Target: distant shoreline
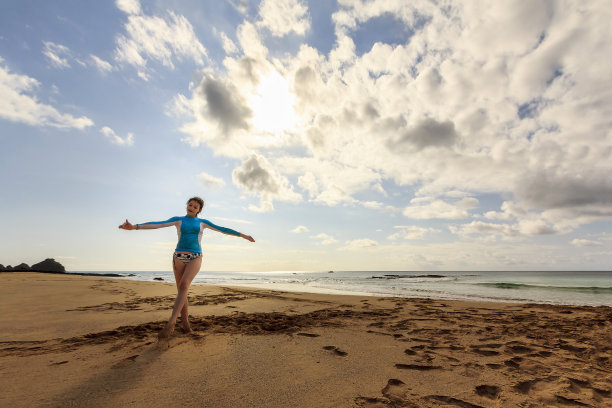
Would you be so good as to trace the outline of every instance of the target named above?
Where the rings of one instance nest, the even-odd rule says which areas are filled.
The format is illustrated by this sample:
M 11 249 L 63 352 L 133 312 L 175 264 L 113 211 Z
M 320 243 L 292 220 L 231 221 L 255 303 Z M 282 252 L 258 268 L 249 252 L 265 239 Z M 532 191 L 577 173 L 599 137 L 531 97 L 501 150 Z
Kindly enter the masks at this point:
M 89 276 L 104 277 L 122 277 L 137 276 L 132 273 L 127 274 L 111 273 L 77 272 L 70 272 L 48 271 L 42 271 L 32 270 L 24 271 L 8 270 L 10 271 L 3 270 L 5 271 L 0 271 L 0 273 L 37 273 L 48 274 L 71 275 Z

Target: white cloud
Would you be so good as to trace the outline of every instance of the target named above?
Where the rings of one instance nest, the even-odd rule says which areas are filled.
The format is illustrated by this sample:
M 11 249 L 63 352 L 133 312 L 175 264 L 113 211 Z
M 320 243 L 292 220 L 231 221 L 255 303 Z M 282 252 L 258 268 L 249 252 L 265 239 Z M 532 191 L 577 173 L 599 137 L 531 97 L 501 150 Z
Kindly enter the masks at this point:
M 300 225 L 298 226 L 289 232 L 295 233 L 298 233 L 309 232 L 309 230 L 306 226 Z
M 272 161 L 280 177 L 296 176 L 297 185 L 312 202 L 331 206 L 360 204 L 379 208 L 378 202 L 390 207 L 381 185 L 396 187 L 428 199 L 412 201 L 403 214 L 414 219 L 459 219 L 477 216 L 509 223 L 468 224 L 455 230 L 509 237 L 567 232 L 594 221 L 612 218 L 612 142 L 609 135 L 612 95 L 604 84 L 612 83 L 606 56 L 612 54 L 612 27 L 606 22 L 604 2 L 576 4 L 499 2 L 482 9 L 477 2 L 448 2 L 443 6 L 427 1 L 343 1 L 333 16 L 338 39 L 328 55 L 304 44 L 295 55 L 271 58 L 263 35 L 273 24 L 243 22 L 236 34 L 241 51 L 225 59 L 223 69 L 209 71 L 188 101 L 193 121 L 182 127 L 192 145 L 207 144 L 215 153 L 244 160 L 255 153 Z M 294 99 L 295 120 L 277 132 L 266 132 L 253 126 L 258 112 L 251 96 L 262 80 L 272 73 L 284 78 Z M 355 33 L 374 18 L 389 18 L 404 23 L 406 39 L 402 44 L 356 44 Z M 482 209 L 478 198 L 489 195 L 506 200 L 499 209 Z M 357 197 L 364 192 L 381 193 L 364 204 Z
M 471 198 L 461 200 L 454 205 L 441 200 L 436 200 L 426 204 L 414 205 L 406 207 L 403 211 L 403 215 L 409 218 L 418 219 L 460 219 L 469 217 L 469 214 L 467 210 L 473 208 L 478 201 Z
M 70 65 L 67 58 L 71 58 L 71 53 L 68 47 L 48 41 L 44 41 L 43 44 L 44 44 L 43 53 L 47 58 L 52 65 L 57 68 L 69 68 Z
M 141 8 L 139 0 L 116 0 L 116 2 L 117 8 L 124 12 L 128 14 L 140 14 L 141 12 Z
M 207 53 L 205 48 L 198 39 L 190 22 L 183 16 L 170 12 L 164 17 L 134 14 L 137 7 L 133 6 L 138 2 L 118 2 L 117 6 L 124 11 L 128 12 L 128 20 L 125 26 L 126 33 L 118 35 L 116 39 L 115 60 L 121 63 L 135 66 L 138 70 L 138 74 L 144 79 L 149 77 L 145 71 L 150 60 L 156 61 L 168 68 L 173 69 L 175 60 L 191 59 L 199 65 L 203 65 Z
M 529 235 L 539 235 L 554 234 L 558 232 L 555 228 L 543 220 L 541 219 L 524 219 L 519 222 L 519 229 L 522 234 Z
M 224 186 L 225 186 L 225 182 L 222 178 L 215 177 L 206 173 L 203 172 L 198 175 L 199 182 L 200 181 L 204 186 L 212 188 L 220 188 Z
M 232 175 L 232 179 L 235 185 L 252 194 L 257 194 L 260 198 L 261 204 L 259 208 L 251 206 L 251 210 L 263 212 L 273 210 L 273 200 L 292 202 L 297 202 L 301 200 L 301 196 L 293 190 L 293 187 L 286 178 L 276 171 L 270 162 L 262 156 L 254 154 L 247 159 L 238 167 L 233 170 Z
M 260 5 L 259 12 L 261 19 L 257 24 L 261 27 L 268 28 L 273 36 L 281 37 L 294 31 L 297 35 L 303 35 L 310 29 L 310 24 L 307 7 L 299 0 L 263 0 Z
M 473 222 L 456 226 L 449 226 L 450 231 L 454 234 L 466 236 L 467 235 L 479 234 L 498 235 L 509 237 L 515 237 L 520 235 L 518 228 L 510 224 L 488 223 L 480 221 L 473 221 Z
M 132 146 L 134 143 L 134 135 L 131 133 L 129 133 L 123 138 L 117 135 L 110 127 L 105 126 L 100 129 L 100 132 L 110 140 L 114 144 L 122 146 Z
M 229 2 L 236 10 L 242 14 L 246 14 L 248 12 L 249 4 L 249 0 L 229 0 Z
M 193 113 L 193 108 L 190 101 L 182 94 L 179 94 L 174 96 L 172 100 L 166 105 L 166 109 L 165 113 L 169 116 L 180 117 L 188 117 Z
M 97 68 L 101 73 L 105 74 L 111 71 L 113 67 L 110 63 L 93 54 L 89 54 L 88 58 L 82 58 L 75 54 L 66 46 L 47 41 L 44 41 L 43 53 L 47 59 L 54 67 L 62 69 L 67 68 L 71 68 L 71 61 L 74 62 L 83 67 L 91 66 Z
M 510 214 L 504 212 L 488 211 L 483 216 L 488 219 L 493 220 L 500 220 L 507 221 L 513 218 Z
M 384 207 L 384 203 L 377 201 L 366 201 L 361 203 L 364 207 L 372 209 L 379 209 Z
M 234 54 L 238 52 L 239 50 L 235 43 L 223 32 L 218 32 L 215 28 L 215 32 L 221 41 L 223 48 L 227 55 L 228 54 Z
M 602 246 L 604 245 L 600 242 L 591 240 L 583 239 L 572 239 L 571 244 L 577 247 L 595 247 Z
M 70 128 L 83 129 L 93 125 L 93 121 L 85 116 L 79 117 L 75 117 L 69 114 L 62 113 L 52 106 L 38 101 L 37 97 L 34 93 L 41 84 L 35 79 L 26 75 L 12 74 L 8 68 L 4 66 L 0 66 L 0 117 L 10 121 L 23 123 L 35 126 L 49 126 L 59 128 Z M 4 62 L 0 58 L 0 63 Z
M 410 240 L 423 239 L 427 233 L 436 232 L 440 231 L 432 228 L 428 228 L 413 226 L 394 226 L 395 229 L 399 229 L 399 231 L 387 237 L 391 240 L 402 239 L 408 239 Z
M 112 65 L 108 62 L 96 56 L 97 55 L 90 54 L 90 64 L 97 68 L 101 73 L 107 73 L 111 71 L 112 69 Z
M 324 245 L 330 245 L 338 242 L 334 237 L 329 235 L 325 233 L 322 233 L 312 237 L 313 238 L 320 240 L 319 244 Z
M 343 250 L 360 250 L 369 248 L 373 248 L 378 246 L 378 242 L 367 238 L 365 239 L 358 239 L 347 241 L 344 246 L 339 249 Z

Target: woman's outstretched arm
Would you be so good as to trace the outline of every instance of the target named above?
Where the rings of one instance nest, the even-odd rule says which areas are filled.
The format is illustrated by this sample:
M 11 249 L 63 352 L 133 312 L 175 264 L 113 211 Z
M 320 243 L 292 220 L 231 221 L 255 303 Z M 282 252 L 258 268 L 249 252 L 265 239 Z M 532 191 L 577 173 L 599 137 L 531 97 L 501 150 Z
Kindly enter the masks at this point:
M 150 229 L 154 229 L 172 226 L 176 225 L 179 217 L 173 217 L 168 220 L 156 222 L 149 222 L 141 224 L 131 224 L 127 219 L 123 224 L 118 227 L 121 229 L 129 230 Z
M 255 241 L 250 235 L 246 235 L 232 229 L 219 226 L 218 226 L 207 220 L 201 219 L 202 223 L 206 226 L 204 227 L 229 235 L 231 235 L 243 238 L 251 242 L 255 242 Z

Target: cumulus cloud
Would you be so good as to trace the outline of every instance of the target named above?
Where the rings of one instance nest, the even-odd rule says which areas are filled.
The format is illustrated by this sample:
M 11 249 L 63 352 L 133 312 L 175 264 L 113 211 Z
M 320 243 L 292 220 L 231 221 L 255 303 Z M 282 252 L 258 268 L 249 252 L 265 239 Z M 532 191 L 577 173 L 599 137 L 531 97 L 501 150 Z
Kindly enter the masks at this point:
M 222 133 L 226 135 L 230 133 L 235 129 L 249 129 L 248 119 L 252 114 L 251 110 L 247 105 L 234 85 L 229 82 L 224 81 L 210 77 L 206 77 L 202 82 L 199 88 L 202 98 L 206 102 L 204 108 L 203 115 L 212 121 L 216 121 Z
M 387 141 L 387 146 L 392 150 L 401 152 L 408 151 L 421 150 L 428 147 L 450 147 L 455 143 L 458 137 L 455 131 L 454 125 L 452 121 L 439 122 L 430 118 L 421 121 L 414 126 L 401 133 L 398 137 L 394 137 Z
M 244 22 L 235 33 L 241 50 L 225 59 L 223 68 L 207 75 L 189 100 L 194 121 L 182 127 L 193 143 L 205 143 L 220 154 L 244 160 L 254 154 L 274 159 L 275 170 L 281 177 L 294 177 L 305 196 L 314 203 L 332 206 L 362 203 L 358 195 L 365 192 L 381 194 L 366 201 L 371 208 L 389 204 L 383 185 L 406 189 L 427 200 L 411 202 L 403 211 L 406 217 L 417 219 L 461 219 L 479 215 L 488 221 L 455 228 L 458 233 L 489 233 L 507 237 L 567 232 L 589 222 L 612 218 L 612 183 L 612 142 L 609 135 L 612 95 L 604 84 L 612 82 L 606 56 L 612 54 L 612 28 L 606 21 L 603 3 L 591 2 L 579 5 L 535 2 L 527 4 L 500 1 L 484 10 L 473 2 L 447 2 L 444 6 L 424 0 L 411 1 L 343 1 L 332 17 L 338 39 L 327 54 L 305 44 L 294 54 L 278 59 L 271 57 L 265 44 L 274 24 L 263 18 L 272 3 L 262 2 L 258 23 Z M 284 78 L 294 99 L 295 120 L 278 132 L 265 132 L 254 128 L 259 115 L 252 93 L 271 72 Z M 357 34 L 373 19 L 400 21 L 405 28 L 405 41 L 356 45 Z M 495 195 L 505 202 L 498 208 L 480 208 L 480 195 Z M 209 102 L 218 107 L 219 116 L 212 113 Z M 286 35 L 289 25 L 277 34 Z M 455 192 L 470 192 L 467 197 Z
M 126 33 L 118 35 L 116 39 L 115 60 L 120 63 L 134 66 L 138 69 L 142 77 L 147 77 L 147 73 L 142 70 L 148 69 L 148 62 L 152 60 L 160 63 L 164 66 L 174 70 L 174 60 L 190 59 L 202 66 L 207 55 L 206 49 L 198 39 L 190 22 L 184 16 L 169 12 L 165 17 L 142 15 L 138 1 L 117 1 L 118 8 L 128 14 L 128 20 L 124 28 Z
M 116 4 L 118 9 L 119 9 L 127 14 L 140 14 L 141 12 L 141 8 L 139 0 L 116 0 Z
M 225 182 L 222 178 L 215 177 L 206 173 L 203 172 L 198 175 L 198 179 L 202 185 L 206 187 L 215 188 L 220 188 L 224 186 L 225 186 Z
M 517 197 L 531 206 L 548 209 L 570 207 L 585 207 L 598 204 L 608 206 L 612 205 L 612 179 L 608 174 L 585 172 L 573 169 L 572 174 L 560 174 L 543 171 L 525 176 L 524 181 L 516 190 Z
M 300 225 L 298 226 L 290 231 L 290 232 L 295 233 L 300 233 L 309 232 L 309 230 L 306 226 Z
M 268 29 L 273 36 L 281 37 L 292 32 L 302 36 L 310 29 L 310 24 L 307 6 L 303 4 L 300 0 L 263 0 L 260 5 L 259 12 L 261 19 L 258 23 L 258 27 L 263 27 Z
M 100 129 L 100 132 L 110 140 L 114 144 L 121 146 L 132 146 L 134 143 L 134 137 L 133 133 L 128 133 L 125 137 L 121 137 L 116 134 L 110 127 L 105 126 Z
M 519 229 L 522 234 L 529 235 L 541 235 L 554 234 L 559 231 L 553 226 L 552 226 L 542 219 L 524 219 L 519 222 Z
M 233 170 L 232 177 L 234 184 L 248 192 L 259 196 L 261 201 L 261 207 L 251 207 L 250 209 L 256 211 L 269 211 L 273 209 L 273 200 L 292 202 L 296 202 L 301 200 L 300 194 L 296 193 L 288 180 L 274 169 L 269 161 L 262 156 L 254 154 L 247 159 L 238 167 Z
M 36 79 L 26 75 L 14 74 L 5 66 L 0 65 L 0 117 L 10 121 L 23 123 L 34 126 L 49 126 L 59 128 L 70 128 L 83 129 L 94 124 L 92 120 L 85 116 L 79 117 L 75 117 L 69 114 L 59 112 L 56 108 L 48 104 L 40 102 L 35 94 L 36 90 L 40 87 L 40 83 Z
M 320 240 L 319 244 L 324 245 L 330 245 L 338 242 L 334 237 L 329 235 L 325 233 L 321 233 L 317 235 L 312 237 L 313 238 Z

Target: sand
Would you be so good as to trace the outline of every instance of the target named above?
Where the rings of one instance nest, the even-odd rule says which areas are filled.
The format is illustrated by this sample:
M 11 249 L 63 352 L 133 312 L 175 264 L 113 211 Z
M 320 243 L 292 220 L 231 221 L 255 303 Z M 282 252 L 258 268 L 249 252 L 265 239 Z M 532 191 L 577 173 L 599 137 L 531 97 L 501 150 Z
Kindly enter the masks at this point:
M 190 289 L 190 319 L 194 333 L 182 333 L 179 324 L 169 342 L 158 343 L 156 335 L 170 315 L 176 289 L 173 283 L 139 282 L 107 278 L 29 273 L 1 273 L 0 282 L 0 407 L 459 407 L 612 407 L 612 307 L 577 307 L 308 294 L 195 285 Z

